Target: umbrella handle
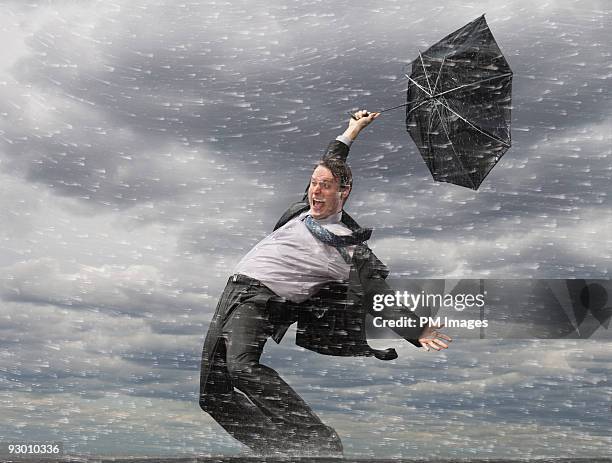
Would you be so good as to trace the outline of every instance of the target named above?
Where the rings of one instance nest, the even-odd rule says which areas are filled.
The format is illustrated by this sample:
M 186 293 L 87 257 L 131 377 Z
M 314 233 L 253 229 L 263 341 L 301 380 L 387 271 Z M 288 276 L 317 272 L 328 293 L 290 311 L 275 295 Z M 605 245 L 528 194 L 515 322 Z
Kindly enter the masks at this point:
M 353 120 L 357 120 L 357 119 L 353 113 L 349 111 L 350 112 L 347 112 Z M 367 113 L 364 114 L 364 118 L 365 117 L 369 116 L 370 113 L 365 112 Z

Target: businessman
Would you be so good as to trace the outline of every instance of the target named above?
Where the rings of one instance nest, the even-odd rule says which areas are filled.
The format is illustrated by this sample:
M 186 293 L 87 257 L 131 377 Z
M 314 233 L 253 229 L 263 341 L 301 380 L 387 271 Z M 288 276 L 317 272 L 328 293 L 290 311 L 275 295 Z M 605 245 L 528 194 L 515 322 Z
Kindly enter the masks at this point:
M 373 356 L 386 361 L 398 357 L 393 349 L 377 350 L 368 346 L 365 334 L 366 313 L 372 309 L 367 303 L 368 295 L 390 290 L 385 281 L 388 271 L 366 245 L 372 230 L 362 228 L 342 209 L 352 190 L 352 173 L 346 162 L 350 146 L 362 130 L 381 115 L 361 110 L 352 116 L 345 132 L 332 142 L 312 173 L 307 193 L 302 200 L 290 206 L 277 223 L 273 232 L 261 241 L 238 263 L 220 299 L 204 343 L 201 369 L 200 406 L 236 439 L 259 454 L 318 455 L 342 456 L 342 443 L 335 431 L 324 424 L 292 388 L 272 369 L 259 362 L 265 344 L 270 337 L 278 343 L 292 323 L 298 322 L 296 344 L 326 355 Z M 447 348 L 450 337 L 438 331 L 439 326 L 428 326 L 403 336 L 417 347 L 438 350 Z

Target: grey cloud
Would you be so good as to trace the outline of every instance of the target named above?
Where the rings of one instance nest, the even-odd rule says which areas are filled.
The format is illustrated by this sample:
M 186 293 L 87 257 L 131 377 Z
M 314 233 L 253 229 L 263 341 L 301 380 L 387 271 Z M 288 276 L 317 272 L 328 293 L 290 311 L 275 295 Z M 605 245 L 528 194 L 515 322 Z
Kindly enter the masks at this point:
M 502 223 L 485 234 L 466 231 L 455 236 L 431 233 L 429 237 L 395 237 L 374 241 L 373 248 L 378 256 L 386 262 L 395 274 L 411 277 L 472 276 L 490 276 L 513 278 L 525 278 L 528 274 L 534 278 L 546 278 L 604 277 L 609 274 L 608 242 L 605 237 L 605 230 L 610 226 L 608 217 L 599 213 L 596 208 L 583 212 L 584 223 L 569 223 L 548 228 L 546 223 L 522 219 L 520 223 L 521 230 L 505 228 Z
M 380 17 L 391 12 L 377 10 L 375 6 L 343 16 L 338 8 L 327 14 L 310 16 L 308 8 L 272 6 L 256 10 L 245 4 L 201 15 L 200 7 L 192 5 L 167 10 L 159 4 L 120 12 L 115 8 L 101 12 L 96 24 L 84 31 L 86 39 L 73 51 L 78 35 L 63 24 L 52 22 L 30 41 L 32 49 L 50 49 L 44 57 L 32 55 L 15 67 L 19 78 L 61 98 L 88 101 L 101 113 L 98 123 L 93 123 L 89 140 L 63 140 L 61 134 L 52 146 L 42 145 L 37 151 L 50 152 L 51 161 L 28 167 L 31 180 L 51 183 L 66 194 L 90 196 L 98 183 L 106 184 L 107 194 L 99 194 L 101 202 L 127 203 L 176 194 L 180 189 L 170 179 L 160 180 L 142 147 L 143 142 L 155 146 L 170 137 L 193 147 L 205 141 L 231 154 L 232 169 L 257 154 L 257 164 L 250 166 L 265 172 L 280 172 L 288 160 L 292 162 L 321 151 L 320 132 L 338 126 L 337 105 L 348 94 L 347 109 L 356 97 L 362 103 L 375 101 L 370 95 L 381 87 L 388 91 L 390 75 L 393 98 L 401 98 L 403 83 L 397 82 L 399 59 L 383 60 L 388 56 L 403 56 L 412 33 L 418 37 L 431 33 L 427 24 L 411 18 L 414 26 L 407 31 L 399 28 L 388 30 L 389 39 L 372 40 L 360 45 L 344 24 L 357 24 L 359 17 L 378 34 L 382 34 Z M 562 128 L 565 124 L 543 119 L 540 115 L 561 110 L 532 105 L 534 84 L 517 72 L 515 119 L 522 121 L 520 126 L 535 128 L 526 115 L 540 113 L 539 122 Z M 529 51 L 529 47 L 552 47 L 548 42 L 535 42 L 509 26 L 517 15 L 508 7 L 501 10 L 512 15 L 499 22 L 500 33 L 506 33 L 506 41 L 528 56 L 540 51 Z M 586 93 L 591 87 L 568 80 L 557 86 L 559 94 L 548 94 L 545 100 L 556 106 L 573 94 L 573 102 L 588 102 L 588 95 L 573 92 L 571 85 Z M 544 21 L 548 29 L 530 28 L 527 33 L 558 33 L 555 18 L 566 12 L 557 4 L 551 11 L 537 11 L 530 21 Z M 400 124 L 379 125 L 377 137 L 399 141 L 415 153 Z M 109 144 L 108 135 L 120 134 L 123 125 L 134 131 L 130 141 Z M 597 28 L 586 37 L 579 23 L 593 18 L 580 18 L 570 31 L 582 31 L 579 40 L 589 42 L 597 35 Z M 383 165 L 368 165 L 395 181 L 395 161 L 385 170 Z M 142 20 L 157 24 L 164 33 L 155 33 L 141 27 Z M 599 117 L 606 112 L 602 108 L 579 112 L 586 124 L 586 113 Z M 128 179 L 115 178 L 113 172 L 118 169 L 128 170 Z M 86 145 L 98 146 L 98 137 L 112 157 Z M 595 87 L 592 104 L 606 105 L 605 98 L 599 98 Z M 400 9 L 394 19 L 399 25 L 408 15 Z M 232 33 L 219 34 L 226 23 L 235 24 Z M 135 163 L 121 160 L 121 153 L 135 155 Z M 63 144 L 68 144 L 68 154 L 54 155 Z M 408 173 L 416 171 L 425 173 L 420 165 L 407 167 Z M 77 64 L 83 71 L 74 73 L 69 63 Z M 450 27 L 449 18 L 435 27 Z M 553 65 L 541 68 L 556 75 Z M 557 48 L 551 57 L 566 53 Z M 362 71 L 374 67 L 376 75 Z M 604 11 L 594 17 L 604 21 Z M 569 38 L 567 47 L 576 48 Z M 596 57 L 579 56 L 583 60 Z M 325 35 L 317 34 L 323 28 Z
M 596 410 L 602 400 L 601 389 L 605 384 L 605 355 L 598 343 L 570 341 L 508 343 L 480 341 L 457 342 L 454 350 L 441 354 L 426 354 L 404 343 L 396 345 L 401 358 L 390 363 L 369 359 L 331 358 L 304 351 L 285 342 L 279 346 L 271 345 L 264 362 L 278 369 L 327 422 L 337 427 L 345 440 L 349 454 L 362 454 L 406 456 L 411 449 L 401 445 L 392 445 L 383 436 L 406 443 L 422 452 L 433 452 L 440 457 L 457 456 L 458 448 L 454 446 L 437 447 L 432 432 L 420 434 L 414 423 L 420 423 L 432 431 L 440 421 L 456 423 L 452 428 L 439 427 L 436 439 L 464 439 L 478 452 L 487 452 L 482 433 L 497 426 L 502 421 L 509 431 L 503 445 L 494 450 L 497 456 L 512 454 L 517 447 L 540 456 L 546 447 L 579 451 L 560 440 L 560 435 L 575 435 L 575 424 L 584 419 L 584 414 Z M 31 399 L 19 392 L 18 384 L 39 383 L 32 389 L 59 392 L 53 400 L 38 404 L 37 410 L 64 410 L 71 427 L 91 437 L 103 433 L 105 429 L 127 429 L 128 423 L 137 428 L 142 419 L 160 424 L 153 434 L 175 436 L 167 422 L 182 401 L 190 405 L 177 424 L 177 432 L 190 428 L 191 423 L 207 430 L 198 436 L 204 448 L 210 448 L 218 431 L 193 403 L 198 377 L 181 359 L 189 359 L 189 354 L 177 355 L 172 366 L 172 339 L 143 333 L 142 320 L 123 319 L 122 328 L 105 315 L 92 313 L 97 333 L 88 338 L 68 335 L 77 320 L 66 318 L 61 311 L 55 311 L 40 319 L 41 326 L 56 326 L 49 343 L 52 348 L 38 348 L 25 338 L 18 355 L 22 363 L 13 367 L 21 376 L 14 377 L 9 422 L 29 424 L 17 411 L 32 405 Z M 536 424 L 547 432 L 541 434 L 539 443 L 528 439 L 528 428 Z M 589 455 L 597 455 L 607 443 L 602 435 L 600 440 L 584 451 Z M 546 402 L 554 403 L 561 411 L 552 413 L 537 406 Z M 580 389 L 586 374 L 590 378 L 591 392 Z M 31 319 L 21 329 L 37 336 Z M 597 426 L 582 433 L 583 438 L 597 436 Z M 228 441 L 223 450 L 232 453 L 237 447 Z M 41 367 L 54 373 L 46 377 L 36 370 Z M 188 432 L 178 441 L 189 442 L 193 433 Z M 95 409 L 81 401 L 95 398 Z M 183 346 L 195 344 L 188 338 L 183 338 Z M 126 404 L 133 404 L 133 410 L 126 416 Z M 113 397 L 121 406 L 105 403 Z M 504 413 L 504 417 L 489 413 L 491 409 Z M 363 426 L 356 424 L 354 418 L 362 416 Z M 154 401 L 147 405 L 140 397 Z M 527 363 L 516 359 L 531 358 Z M 27 415 L 35 420 L 36 412 Z M 493 440 L 499 433 L 491 432 Z
M 141 265 L 114 268 L 107 266 L 99 268 L 83 266 L 75 268 L 71 273 L 63 272 L 55 260 L 39 260 L 17 264 L 9 268 L 5 267 L 2 282 L 2 296 L 4 300 L 44 305 L 51 304 L 66 308 L 102 310 L 109 313 L 128 314 L 146 318 L 159 317 L 170 317 L 187 313 L 208 303 L 206 295 L 183 290 L 177 281 L 161 274 L 156 267 Z
M 11 355 L 4 355 L 2 359 L 3 377 L 8 379 L 0 384 L 4 390 L 43 393 L 59 393 L 93 395 L 109 391 L 127 390 L 134 395 L 165 397 L 181 400 L 193 401 L 195 388 L 192 372 L 199 367 L 199 352 L 203 330 L 198 333 L 157 333 L 148 328 L 145 320 L 104 314 L 93 310 L 86 312 L 75 312 L 50 306 L 40 306 L 36 312 L 24 312 L 19 305 L 5 302 L 3 330 L 5 334 L 2 343 Z
M 396 458 L 406 455 L 407 447 L 385 444 L 394 439 L 439 458 L 447 458 L 461 455 L 462 446 L 451 445 L 439 446 L 440 440 L 467 442 L 477 453 L 486 452 L 488 439 L 494 439 L 498 444 L 489 450 L 490 456 L 513 455 L 518 450 L 540 455 L 552 446 L 571 452 L 599 452 L 595 448 L 575 447 L 575 439 L 563 444 L 563 436 L 574 436 L 575 426 L 584 422 L 585 414 L 595 413 L 597 424 L 607 419 L 596 411 L 606 401 L 599 392 L 607 383 L 605 370 L 590 374 L 605 357 L 598 342 L 553 341 L 489 342 L 457 340 L 452 349 L 441 354 L 428 354 L 418 351 L 402 341 L 395 345 L 401 357 L 393 362 L 382 362 L 371 359 L 332 359 L 308 353 L 291 353 L 294 364 L 308 363 L 310 373 L 296 369 L 292 372 L 289 361 L 277 361 L 283 354 L 277 351 L 268 359 L 308 401 L 334 424 L 343 436 L 348 436 L 349 449 L 362 455 L 370 451 L 375 456 L 394 454 Z M 596 426 L 586 434 L 594 436 L 596 448 L 602 449 L 606 442 Z M 542 427 L 538 442 L 528 437 L 532 426 Z M 363 420 L 363 426 L 357 425 L 342 417 L 348 415 Z M 582 378 L 591 376 L 592 390 L 585 390 Z M 427 432 L 419 433 L 420 426 L 427 427 Z M 502 424 L 508 432 L 500 432 Z

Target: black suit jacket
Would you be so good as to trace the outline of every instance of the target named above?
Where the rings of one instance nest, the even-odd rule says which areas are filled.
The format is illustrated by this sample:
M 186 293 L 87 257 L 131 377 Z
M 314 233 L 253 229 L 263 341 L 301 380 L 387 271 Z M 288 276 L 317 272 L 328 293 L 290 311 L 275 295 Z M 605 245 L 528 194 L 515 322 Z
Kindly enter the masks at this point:
M 397 354 L 394 349 L 376 350 L 368 345 L 366 337 L 366 314 L 381 315 L 372 311 L 370 300 L 372 294 L 393 292 L 385 280 L 389 273 L 387 267 L 380 261 L 364 242 L 357 246 L 353 256 L 348 282 L 327 284 L 313 297 L 304 303 L 298 305 L 293 314 L 297 313 L 298 328 L 296 338 L 296 344 L 322 354 L 341 356 L 374 356 L 383 360 L 390 360 L 396 358 Z M 307 194 L 301 200 L 291 205 L 281 217 L 275 226 L 275 230 L 303 212 L 309 209 Z M 332 141 L 323 158 L 338 158 L 346 161 L 349 150 L 347 145 L 339 141 Z M 341 220 L 350 230 L 356 230 L 361 227 L 343 210 Z M 412 330 L 411 337 L 406 339 L 418 347 L 418 334 L 421 330 Z M 292 320 L 286 322 L 274 338 L 278 343 Z M 401 315 L 415 317 L 410 311 Z M 397 332 L 405 338 L 406 330 Z

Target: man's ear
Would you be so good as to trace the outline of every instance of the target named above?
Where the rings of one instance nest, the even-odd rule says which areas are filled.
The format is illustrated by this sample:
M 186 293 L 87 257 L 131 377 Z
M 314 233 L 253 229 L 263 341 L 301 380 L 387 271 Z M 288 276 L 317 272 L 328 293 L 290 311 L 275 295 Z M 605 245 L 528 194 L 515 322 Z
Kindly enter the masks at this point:
M 351 186 L 347 186 L 342 189 L 341 194 L 342 199 L 345 200 L 347 199 L 349 195 L 351 190 Z

